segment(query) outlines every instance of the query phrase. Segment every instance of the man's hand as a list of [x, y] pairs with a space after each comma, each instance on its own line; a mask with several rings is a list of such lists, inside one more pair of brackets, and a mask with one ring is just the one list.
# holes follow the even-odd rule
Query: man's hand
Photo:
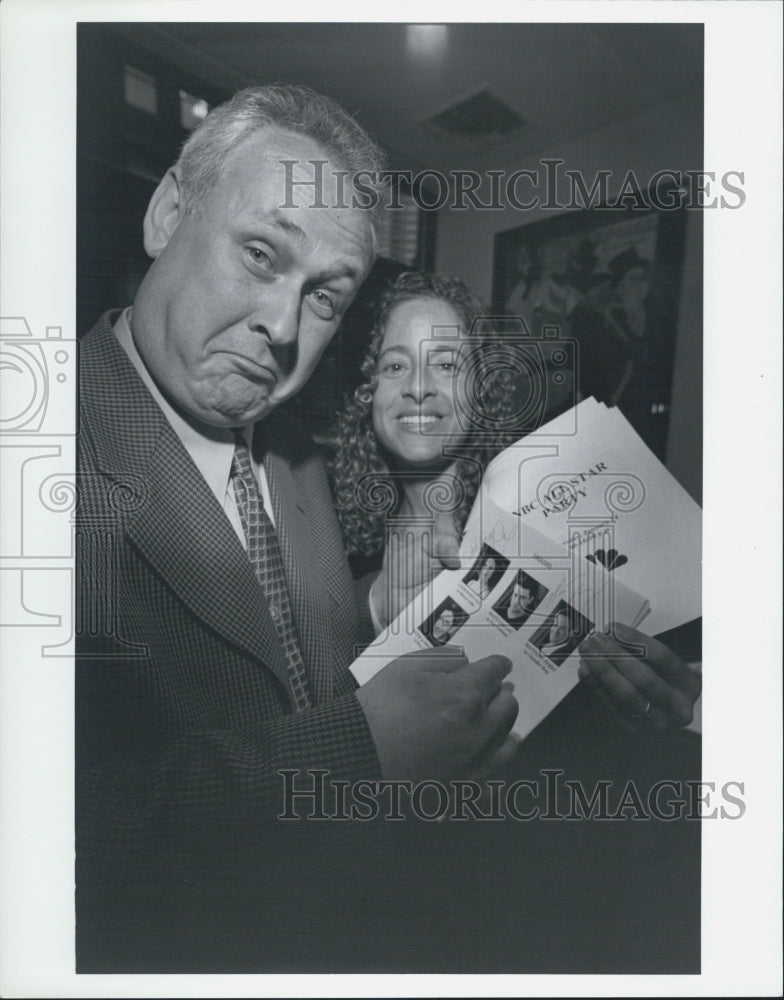
[[430, 581], [444, 569], [459, 569], [459, 536], [452, 513], [435, 513], [433, 523], [393, 525], [389, 530], [381, 572], [371, 588], [370, 599], [375, 618], [382, 628], [395, 619]]
[[661, 732], [689, 725], [693, 718], [693, 708], [701, 690], [701, 676], [684, 663], [669, 647], [629, 626], [613, 622], [611, 635], [598, 632], [586, 638], [580, 645], [581, 662], [577, 672], [582, 680], [597, 691], [627, 729]]
[[508, 735], [518, 713], [517, 701], [503, 681], [511, 669], [511, 662], [503, 656], [490, 656], [471, 664], [461, 651], [452, 646], [406, 654], [391, 662], [356, 692], [374, 739], [383, 775], [387, 780], [406, 779], [411, 780], [486, 777], [509, 762], [516, 748], [515, 740]]

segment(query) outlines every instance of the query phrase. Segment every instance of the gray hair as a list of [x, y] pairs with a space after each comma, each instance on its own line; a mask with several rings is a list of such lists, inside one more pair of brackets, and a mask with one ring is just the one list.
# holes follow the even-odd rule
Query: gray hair
[[[363, 179], [363, 190], [371, 189], [378, 194], [377, 206], [382, 205], [380, 176], [386, 165], [384, 153], [371, 137], [338, 103], [304, 86], [284, 84], [247, 87], [213, 110], [184, 143], [178, 161], [183, 199], [187, 213], [195, 212], [217, 182], [227, 154], [246, 137], [267, 126], [274, 125], [308, 137], [318, 143], [335, 163], [352, 174], [369, 171], [372, 176]], [[371, 220], [376, 230], [376, 211], [371, 211]], [[346, 199], [351, 199], [351, 189], [347, 185]]]

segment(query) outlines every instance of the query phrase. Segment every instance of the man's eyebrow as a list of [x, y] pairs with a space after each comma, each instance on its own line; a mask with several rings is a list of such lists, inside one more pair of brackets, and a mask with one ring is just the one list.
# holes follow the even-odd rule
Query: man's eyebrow
[[364, 273], [365, 268], [356, 266], [348, 261], [337, 263], [334, 267], [325, 270], [316, 275], [312, 278], [310, 283], [314, 285], [319, 284], [326, 283], [332, 280], [338, 280], [344, 278], [348, 278], [354, 280]]
[[304, 241], [306, 237], [305, 231], [279, 210], [276, 209], [269, 214], [268, 220], [270, 224], [292, 235], [300, 242]]
[[[364, 262], [359, 266], [347, 261], [345, 262], [338, 262], [335, 266], [315, 275], [310, 284], [314, 285], [342, 278], [348, 278], [354, 280], [363, 275], [366, 269]], [[274, 209], [264, 220], [269, 224], [291, 235], [300, 243], [306, 242], [308, 238], [304, 230], [278, 209]]]

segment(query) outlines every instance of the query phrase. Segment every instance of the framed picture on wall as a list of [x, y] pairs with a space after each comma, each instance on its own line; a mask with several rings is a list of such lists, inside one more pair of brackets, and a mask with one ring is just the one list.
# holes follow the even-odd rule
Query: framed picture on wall
[[[563, 399], [593, 397], [620, 408], [659, 459], [665, 459], [683, 262], [686, 209], [596, 208], [568, 212], [496, 234], [494, 247], [493, 306], [497, 314], [520, 317], [531, 336], [551, 338], [557, 328], [559, 336], [576, 340], [574, 383]], [[559, 398], [553, 399], [546, 417], [559, 411]]]

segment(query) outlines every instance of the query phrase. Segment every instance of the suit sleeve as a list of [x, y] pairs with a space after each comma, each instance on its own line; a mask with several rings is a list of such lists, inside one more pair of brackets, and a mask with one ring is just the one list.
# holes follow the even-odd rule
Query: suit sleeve
[[[106, 498], [111, 489], [91, 461], [90, 436], [85, 423], [80, 442], [81, 506], [99, 528], [90, 536], [77, 536], [77, 571], [76, 758], [77, 860], [82, 884], [144, 879], [145, 870], [187, 869], [193, 856], [207, 869], [230, 858], [246, 859], [280, 839], [290, 838], [290, 825], [278, 819], [286, 810], [286, 787], [314, 788], [311, 771], [327, 772], [329, 781], [353, 782], [381, 777], [374, 742], [344, 663], [340, 663], [334, 698], [292, 715], [278, 683], [263, 666], [188, 618], [190, 611], [159, 581], [140, 553], [128, 545]], [[116, 605], [117, 617], [101, 628], [100, 614]], [[123, 650], [123, 642], [136, 644], [136, 657]], [[312, 801], [300, 796], [306, 816]], [[104, 557], [113, 546], [114, 563]]]
[[[177, 858], [222, 856], [228, 843], [240, 854], [281, 833], [281, 818], [294, 807], [300, 817], [322, 808], [311, 795], [291, 796], [291, 792], [315, 789], [321, 779], [311, 772], [327, 772], [326, 780], [351, 782], [380, 778], [379, 764], [365, 717], [353, 692], [296, 714], [227, 729], [193, 729], [143, 755], [136, 742], [127, 739], [128, 720], [114, 720], [94, 681], [119, 666], [80, 665], [77, 680], [77, 711], [93, 725], [82, 725], [77, 733], [77, 838], [82, 872], [90, 881], [122, 878], [124, 871], [139, 878], [146, 867], [177, 866]], [[327, 793], [323, 810], [330, 814], [332, 801]]]

